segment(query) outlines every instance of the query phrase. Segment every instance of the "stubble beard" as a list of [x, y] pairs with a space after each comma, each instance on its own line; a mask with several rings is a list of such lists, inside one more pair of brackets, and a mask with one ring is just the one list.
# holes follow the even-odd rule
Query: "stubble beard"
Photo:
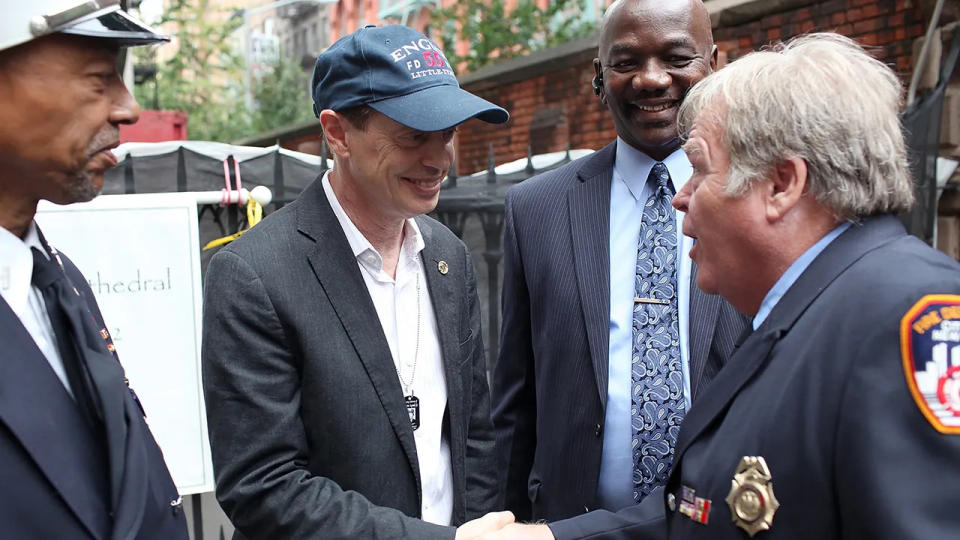
[[70, 198], [75, 202], [87, 202], [95, 198], [99, 193], [102, 186], [97, 187], [92, 173], [88, 171], [84, 170], [74, 176], [71, 186]]
[[75, 202], [87, 202], [98, 196], [103, 186], [103, 177], [106, 170], [91, 170], [90, 166], [100, 150], [118, 141], [119, 129], [115, 126], [108, 129], [103, 129], [92, 138], [87, 147], [87, 162], [82, 170], [74, 175], [70, 184], [70, 197]]

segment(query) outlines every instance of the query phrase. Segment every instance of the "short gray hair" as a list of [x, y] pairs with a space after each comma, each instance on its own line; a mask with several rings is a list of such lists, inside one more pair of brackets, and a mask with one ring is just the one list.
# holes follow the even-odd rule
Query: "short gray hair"
[[838, 219], [849, 220], [884, 213], [908, 210], [913, 202], [913, 191], [908, 168], [904, 138], [898, 114], [901, 105], [902, 85], [892, 70], [850, 39], [834, 33], [814, 33], [744, 56], [702, 80], [689, 92], [679, 112], [679, 127], [686, 135], [707, 107], [717, 116], [702, 120], [715, 123], [731, 156], [727, 193], [742, 196], [752, 183], [766, 176], [778, 161], [801, 157], [807, 164], [809, 189], [819, 203], [832, 211]]

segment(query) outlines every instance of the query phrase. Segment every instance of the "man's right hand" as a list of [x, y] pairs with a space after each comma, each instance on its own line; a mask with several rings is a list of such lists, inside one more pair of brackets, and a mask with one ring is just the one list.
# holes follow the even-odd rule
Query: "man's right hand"
[[476, 540], [489, 533], [497, 531], [510, 524], [514, 523], [515, 518], [512, 512], [506, 511], [500, 512], [491, 512], [481, 517], [468, 522], [460, 526], [457, 530], [455, 540]]

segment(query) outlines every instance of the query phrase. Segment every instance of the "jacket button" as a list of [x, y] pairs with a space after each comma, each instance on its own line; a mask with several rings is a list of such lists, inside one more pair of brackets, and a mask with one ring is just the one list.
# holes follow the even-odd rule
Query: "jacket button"
[[602, 433], [602, 424], [598, 423], [597, 425], [596, 423], [595, 435], [598, 437], [600, 437]]
[[674, 494], [670, 493], [667, 497], [667, 505], [670, 511], [675, 511], [676, 509], [676, 498]]

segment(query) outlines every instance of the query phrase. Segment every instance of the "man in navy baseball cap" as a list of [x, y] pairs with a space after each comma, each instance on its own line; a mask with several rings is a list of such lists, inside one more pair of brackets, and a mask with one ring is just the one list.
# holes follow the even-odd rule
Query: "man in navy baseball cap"
[[312, 85], [316, 111], [335, 166], [305, 189], [296, 201], [279, 210], [211, 258], [206, 277], [203, 337], [204, 382], [218, 499], [242, 538], [406, 538], [422, 540], [468, 540], [513, 521], [512, 513], [490, 513], [500, 505], [475, 273], [469, 250], [451, 231], [425, 214], [436, 208], [442, 182], [453, 164], [455, 127], [472, 118], [501, 124], [509, 119], [506, 111], [461, 89], [440, 48], [420, 33], [401, 26], [365, 27], [335, 43], [319, 57]]
[[405, 26], [392, 25], [382, 27], [366, 26], [340, 39], [318, 57], [312, 83], [315, 115], [326, 109], [340, 111], [362, 105], [366, 105], [403, 125], [422, 131], [443, 131], [472, 118], [495, 124], [505, 123], [509, 118], [507, 111], [460, 88], [452, 67], [448, 63], [440, 47], [421, 33]]

